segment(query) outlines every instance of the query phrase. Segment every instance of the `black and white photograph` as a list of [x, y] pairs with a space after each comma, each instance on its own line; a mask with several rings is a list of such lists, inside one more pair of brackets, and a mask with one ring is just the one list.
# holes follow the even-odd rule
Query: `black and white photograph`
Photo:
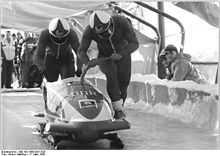
[[76, 151], [101, 150], [121, 151], [141, 150], [148, 151], [163, 150], [167, 151], [182, 150], [220, 150], [220, 102], [219, 98], [220, 88], [220, 21], [220, 1], [214, 0], [207, 1], [179, 0], [174, 1], [144, 0], [137, 1], [125, 0], [0, 0], [0, 80], [1, 84], [0, 93], [0, 148], [2, 156], [20, 155], [43, 156], [50, 152], [67, 151], [72, 154]]

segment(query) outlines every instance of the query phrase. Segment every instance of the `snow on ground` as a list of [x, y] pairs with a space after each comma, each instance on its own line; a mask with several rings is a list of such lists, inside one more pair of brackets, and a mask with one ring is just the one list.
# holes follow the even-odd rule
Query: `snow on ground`
[[[193, 91], [202, 91], [208, 93], [209, 93], [212, 95], [218, 95], [218, 85], [216, 84], [198, 84], [192, 81], [169, 81], [165, 79], [159, 79], [156, 75], [152, 74], [147, 75], [137, 74], [133, 74], [131, 78], [131, 81], [147, 83], [149, 83], [152, 85], [161, 85], [166, 86], [169, 88], [182, 88]], [[97, 78], [106, 80], [104, 74], [98, 73], [99, 74], [93, 74], [85, 76], [88, 78]]]
[[195, 125], [196, 127], [205, 128], [211, 128], [215, 122], [216, 117], [215, 110], [215, 106], [208, 106], [207, 103], [206, 103], [208, 99], [203, 102], [199, 101], [195, 102], [193, 105], [189, 102], [185, 102], [181, 105], [172, 105], [170, 104], [166, 105], [161, 103], [154, 105], [154, 106], [141, 100], [135, 103], [131, 98], [128, 98], [125, 105], [126, 109], [129, 109], [141, 112], [154, 114], [158, 114], [168, 118], [176, 119], [182, 122]]
[[[183, 88], [190, 91], [197, 91], [211, 94], [209, 96], [205, 96], [201, 98], [197, 98], [193, 102], [188, 99], [185, 99], [183, 104], [179, 105], [172, 105], [171, 103], [167, 104], [161, 103], [157, 103], [154, 105], [147, 103], [146, 101], [140, 100], [136, 102], [131, 98], [127, 98], [125, 106], [128, 109], [136, 110], [141, 112], [157, 114], [170, 118], [173, 118], [181, 121], [185, 123], [195, 124], [198, 127], [208, 128], [213, 127], [213, 124], [215, 124], [216, 116], [217, 103], [216, 99], [216, 95], [218, 95], [218, 85], [210, 84], [198, 84], [191, 81], [181, 81], [177, 82], [159, 79], [156, 75], [149, 75], [133, 74], [131, 80], [131, 81], [136, 82], [141, 82], [145, 84], [147, 83], [153, 85], [159, 85], [166, 86], [169, 88]], [[94, 75], [88, 75], [89, 78], [94, 78], [105, 79], [104, 74], [98, 74]]]

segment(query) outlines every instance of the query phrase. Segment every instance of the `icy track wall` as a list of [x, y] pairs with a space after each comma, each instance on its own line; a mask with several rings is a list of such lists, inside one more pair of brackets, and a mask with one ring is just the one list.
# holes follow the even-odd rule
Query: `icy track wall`
[[[138, 111], [156, 114], [159, 114], [166, 117], [179, 120], [186, 123], [192, 124], [198, 127], [207, 129], [214, 128], [216, 119], [217, 108], [218, 102], [218, 90], [217, 85], [208, 84], [206, 85], [197, 84], [191, 81], [182, 81], [176, 82], [164, 80], [159, 79], [156, 75], [147, 75], [133, 74], [131, 80], [128, 90], [128, 97], [125, 105], [126, 109], [132, 109]], [[97, 86], [101, 91], [107, 95], [105, 87], [106, 83], [104, 75], [95, 74], [97, 75], [88, 75], [87, 79]]]

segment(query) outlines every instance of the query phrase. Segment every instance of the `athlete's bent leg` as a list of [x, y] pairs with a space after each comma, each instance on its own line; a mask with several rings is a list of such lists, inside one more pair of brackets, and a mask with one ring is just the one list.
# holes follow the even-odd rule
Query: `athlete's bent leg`
[[131, 76], [131, 57], [130, 55], [125, 57], [117, 63], [118, 72], [118, 76], [119, 86], [121, 93], [121, 97], [123, 100], [123, 105], [127, 97], [127, 90], [130, 82]]
[[125, 115], [123, 111], [123, 107], [122, 106], [123, 102], [121, 98], [121, 94], [118, 82], [117, 69], [117, 68], [116, 64], [112, 61], [107, 61], [103, 63], [100, 66], [101, 71], [105, 74], [107, 81], [107, 91], [110, 98], [112, 102], [112, 106], [115, 112], [114, 118], [118, 119], [125, 118]]
[[100, 68], [103, 73], [104, 73], [106, 77], [107, 89], [108, 94], [112, 102], [117, 101], [121, 99], [121, 95], [120, 90], [118, 83], [117, 74], [117, 69], [116, 64], [112, 61], [107, 61], [100, 64]]
[[62, 63], [60, 72], [61, 76], [61, 79], [69, 78], [70, 77], [74, 77], [75, 73], [74, 58], [73, 54], [71, 53], [73, 52], [69, 52], [68, 56], [64, 58], [63, 57], [61, 61]]
[[45, 65], [45, 70], [44, 74], [47, 81], [52, 82], [57, 81], [59, 76], [60, 66], [59, 62], [60, 61], [56, 60], [55, 56], [49, 55], [46, 56]]

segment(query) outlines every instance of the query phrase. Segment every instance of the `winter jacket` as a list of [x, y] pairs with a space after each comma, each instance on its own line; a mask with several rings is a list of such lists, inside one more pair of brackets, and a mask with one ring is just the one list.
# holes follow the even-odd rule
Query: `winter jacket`
[[172, 64], [171, 62], [171, 74], [173, 74], [172, 80], [174, 81], [178, 81], [191, 80], [197, 83], [206, 83], [206, 81], [198, 70], [192, 65], [191, 60], [191, 56], [188, 54], [177, 54], [176, 58]]
[[11, 37], [8, 41], [7, 38], [3, 40], [2, 43], [2, 47], [6, 60], [13, 60], [15, 56], [15, 39], [14, 41]]

